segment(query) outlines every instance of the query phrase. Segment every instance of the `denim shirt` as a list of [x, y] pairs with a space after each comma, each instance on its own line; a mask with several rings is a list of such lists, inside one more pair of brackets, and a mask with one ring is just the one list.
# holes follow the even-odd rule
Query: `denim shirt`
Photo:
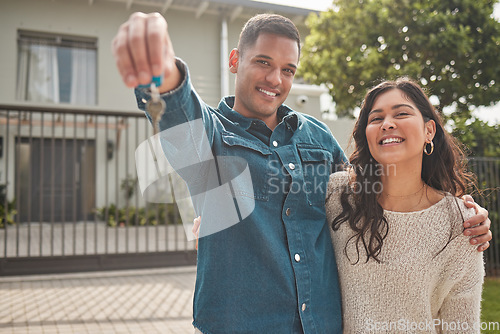
[[[234, 97], [223, 98], [216, 110], [203, 102], [192, 87], [186, 65], [177, 59], [177, 65], [185, 77], [179, 88], [162, 95], [166, 105], [166, 110], [160, 122], [160, 129], [164, 130], [186, 122], [201, 119], [212, 152], [217, 159], [228, 157], [239, 157], [248, 163], [253, 188], [246, 191], [235, 191], [235, 197], [252, 197], [254, 207], [250, 214], [234, 225], [203, 237], [199, 240], [197, 260], [197, 275], [194, 296], [193, 325], [204, 333], [342, 333], [341, 304], [337, 270], [324, 207], [328, 179], [335, 166], [348, 160], [326, 125], [310, 116], [294, 111], [283, 104], [278, 111], [279, 123], [272, 132], [261, 120], [247, 118], [232, 109]], [[171, 156], [185, 156], [198, 154], [207, 147], [199, 143], [195, 133], [187, 131], [179, 150], [172, 148]], [[147, 90], [137, 88], [136, 95], [139, 108], [145, 111], [145, 103], [150, 97]], [[194, 205], [202, 218], [201, 229], [204, 225], [204, 211], [209, 209], [207, 202], [199, 201]], [[195, 191], [191, 182], [195, 175], [183, 175], [191, 192]], [[164, 145], [165, 154], [169, 155], [170, 145]], [[224, 207], [217, 208], [224, 215]]]

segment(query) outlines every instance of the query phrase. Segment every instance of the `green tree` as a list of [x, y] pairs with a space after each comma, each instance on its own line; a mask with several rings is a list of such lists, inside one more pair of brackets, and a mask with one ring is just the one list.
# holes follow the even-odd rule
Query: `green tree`
[[500, 157], [500, 125], [490, 126], [485, 122], [476, 118], [469, 118], [457, 116], [453, 118], [453, 127], [452, 134], [462, 142], [467, 148], [469, 152], [467, 152], [469, 156], [484, 157]]
[[419, 80], [429, 93], [438, 97], [440, 102], [440, 109], [455, 103], [457, 112], [467, 119], [470, 115], [469, 110], [471, 106], [489, 105], [500, 100], [500, 24], [492, 16], [494, 0], [333, 0], [333, 9], [318, 15], [311, 15], [306, 22], [311, 32], [305, 39], [299, 75], [309, 82], [317, 84], [325, 83], [330, 90], [339, 116], [349, 116], [360, 103], [367, 89], [382, 80], [405, 76]]

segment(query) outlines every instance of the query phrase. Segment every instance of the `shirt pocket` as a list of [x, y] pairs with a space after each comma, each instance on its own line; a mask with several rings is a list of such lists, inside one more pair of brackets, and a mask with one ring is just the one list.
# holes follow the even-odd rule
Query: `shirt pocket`
[[332, 153], [320, 147], [308, 146], [297, 146], [301, 161], [304, 180], [304, 187], [307, 199], [309, 205], [325, 205], [326, 190], [333, 161]]
[[230, 171], [236, 168], [231, 158], [236, 156], [236, 160], [240, 166], [236, 167], [241, 170], [241, 163], [243, 160], [248, 166], [251, 178], [251, 184], [248, 182], [239, 182], [233, 183], [234, 192], [236, 196], [242, 196], [254, 198], [256, 200], [265, 201], [269, 201], [269, 186], [268, 182], [271, 170], [270, 162], [271, 150], [262, 144], [231, 133], [222, 133], [223, 152], [224, 157], [220, 164], [224, 171], [229, 171], [228, 174], [236, 174]]

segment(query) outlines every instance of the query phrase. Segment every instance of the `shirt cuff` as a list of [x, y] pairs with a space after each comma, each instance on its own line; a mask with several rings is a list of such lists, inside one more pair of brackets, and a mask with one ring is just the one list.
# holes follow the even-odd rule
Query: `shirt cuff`
[[[183, 92], [188, 84], [189, 78], [189, 72], [186, 63], [179, 58], [176, 58], [176, 65], [179, 70], [181, 74], [182, 79], [180, 85], [174, 89], [170, 91], [164, 93], [160, 95], [165, 101], [167, 105], [167, 111], [169, 108], [170, 100], [174, 100], [176, 99], [182, 101]], [[134, 93], [135, 91], [136, 99], [137, 103], [140, 110], [146, 111], [146, 105], [147, 101], [151, 99], [151, 93], [149, 88], [135, 88]]]

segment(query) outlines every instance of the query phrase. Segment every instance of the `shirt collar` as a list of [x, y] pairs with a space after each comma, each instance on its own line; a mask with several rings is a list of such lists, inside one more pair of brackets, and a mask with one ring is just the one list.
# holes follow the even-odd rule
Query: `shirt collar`
[[[251, 126], [254, 119], [248, 118], [242, 115], [236, 111], [231, 108], [234, 106], [234, 96], [229, 96], [222, 99], [219, 104], [219, 109], [222, 114], [231, 121], [238, 124], [246, 130]], [[298, 113], [287, 106], [283, 104], [278, 108], [277, 115], [279, 120], [284, 122], [294, 131], [298, 128], [300, 120]]]

